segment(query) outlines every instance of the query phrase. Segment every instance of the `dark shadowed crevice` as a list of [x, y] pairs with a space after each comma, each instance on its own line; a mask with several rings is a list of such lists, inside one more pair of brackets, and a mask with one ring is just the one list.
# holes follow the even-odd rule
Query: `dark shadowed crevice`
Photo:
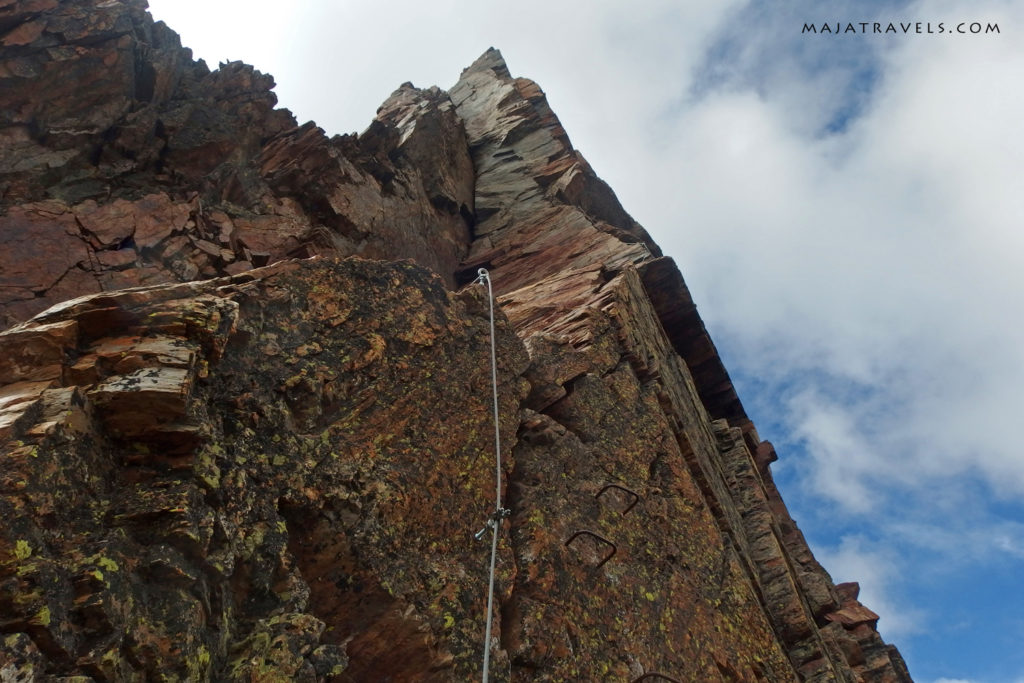
[[322, 641], [344, 647], [349, 657], [348, 668], [331, 680], [341, 683], [358, 683], [364, 681], [397, 681], [438, 682], [450, 680], [450, 656], [437, 646], [436, 640], [426, 623], [411, 612], [403, 600], [394, 596], [369, 572], [363, 567], [346, 531], [344, 520], [351, 512], [301, 507], [282, 502], [279, 510], [288, 525], [288, 549], [302, 578], [310, 588], [309, 610], [327, 625]]

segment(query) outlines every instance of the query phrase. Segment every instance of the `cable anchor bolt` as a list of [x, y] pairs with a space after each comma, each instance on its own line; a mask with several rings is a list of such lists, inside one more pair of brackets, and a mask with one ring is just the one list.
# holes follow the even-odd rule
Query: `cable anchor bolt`
[[510, 517], [512, 513], [511, 509], [501, 508], [492, 513], [492, 514], [488, 519], [484, 527], [473, 536], [477, 541], [481, 541], [489, 529], [496, 529], [502, 520]]

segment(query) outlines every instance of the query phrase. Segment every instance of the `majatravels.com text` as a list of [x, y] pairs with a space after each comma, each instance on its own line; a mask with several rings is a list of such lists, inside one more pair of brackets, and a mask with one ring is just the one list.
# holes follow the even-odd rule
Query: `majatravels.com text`
[[859, 34], [981, 34], [1001, 33], [998, 23], [964, 22], [955, 23], [939, 22], [935, 23], [929, 22], [836, 22], [834, 23], [804, 23], [801, 33], [827, 34], [834, 35], [854, 33]]

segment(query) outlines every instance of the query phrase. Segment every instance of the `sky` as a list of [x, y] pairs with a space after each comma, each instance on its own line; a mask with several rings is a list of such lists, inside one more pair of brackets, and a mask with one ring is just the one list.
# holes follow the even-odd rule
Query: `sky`
[[489, 46], [500, 48], [513, 74], [538, 81], [573, 142], [682, 271], [759, 435], [774, 442], [781, 458], [772, 468], [790, 510], [835, 581], [860, 581], [862, 602], [881, 615], [881, 635], [898, 645], [918, 683], [1024, 683], [1024, 454], [1015, 440], [1024, 400], [1024, 0], [849, 0], [634, 0], [561, 0], [394, 2], [379, 0], [297, 0], [288, 6], [264, 0], [149, 0], [155, 18], [165, 20], [212, 69], [221, 61], [243, 60], [275, 76], [280, 104], [332, 134], [363, 131], [384, 99], [403, 82], [447, 88]]

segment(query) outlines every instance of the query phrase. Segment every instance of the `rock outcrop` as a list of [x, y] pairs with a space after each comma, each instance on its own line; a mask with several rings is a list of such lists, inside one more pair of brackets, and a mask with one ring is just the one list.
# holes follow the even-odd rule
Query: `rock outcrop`
[[235, 274], [279, 259], [326, 253], [381, 258], [409, 257], [450, 278], [466, 251], [474, 208], [473, 169], [462, 125], [447, 95], [436, 88], [423, 91], [405, 85], [382, 106], [375, 121], [363, 135], [328, 137], [312, 123], [297, 127], [291, 113], [274, 108], [273, 79], [237, 61], [211, 72], [202, 61], [194, 62], [173, 31], [149, 18], [145, 1], [36, 0], [0, 5], [0, 203], [0, 323], [5, 327], [77, 294]]
[[275, 107], [271, 78], [237, 62], [210, 71], [136, 0], [0, 0], [0, 315], [8, 328], [0, 337], [0, 680], [465, 681], [481, 673], [487, 580], [486, 548], [471, 538], [493, 506], [488, 305], [483, 288], [470, 284], [481, 266], [489, 269], [498, 297], [497, 347], [506, 504], [513, 511], [500, 536], [492, 675], [495, 680], [910, 681], [899, 653], [874, 630], [879, 617], [858, 602], [856, 584], [835, 585], [811, 553], [771, 479], [775, 451], [748, 419], [679, 272], [572, 146], [535, 82], [512, 77], [497, 50], [485, 52], [449, 91], [400, 86], [364, 134], [332, 138]]

